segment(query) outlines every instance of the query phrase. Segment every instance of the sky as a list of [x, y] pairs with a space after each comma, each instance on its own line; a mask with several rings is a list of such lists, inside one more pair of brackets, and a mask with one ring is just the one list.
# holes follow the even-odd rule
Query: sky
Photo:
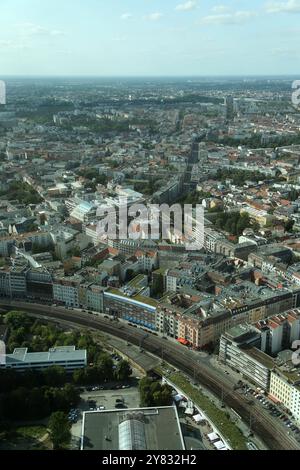
[[13, 75], [48, 75], [145, 76], [266, 75], [300, 75], [300, 0], [121, 0], [0, 0], [0, 76]]

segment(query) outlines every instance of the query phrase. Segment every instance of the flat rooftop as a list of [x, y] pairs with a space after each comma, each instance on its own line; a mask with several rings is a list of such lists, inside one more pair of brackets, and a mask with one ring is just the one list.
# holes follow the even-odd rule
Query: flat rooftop
[[184, 443], [176, 408], [172, 406], [166, 407], [141, 408], [133, 409], [120, 409], [103, 411], [85, 412], [82, 425], [82, 437], [81, 450], [120, 450], [121, 444], [119, 441], [119, 425], [125, 421], [131, 419], [140, 419], [143, 424], [146, 450], [184, 450]]
[[249, 356], [255, 360], [260, 363], [268, 369], [272, 370], [275, 366], [275, 363], [274, 359], [265, 353], [259, 350], [259, 349], [255, 347], [251, 347], [245, 346], [247, 347], [241, 347], [242, 352], [243, 351]]
[[28, 348], [16, 348], [12, 354], [6, 354], [6, 364], [26, 363], [33, 364], [58, 362], [73, 361], [86, 361], [86, 350], [76, 350], [74, 346], [63, 346], [59, 347], [52, 348], [47, 352], [28, 352]]

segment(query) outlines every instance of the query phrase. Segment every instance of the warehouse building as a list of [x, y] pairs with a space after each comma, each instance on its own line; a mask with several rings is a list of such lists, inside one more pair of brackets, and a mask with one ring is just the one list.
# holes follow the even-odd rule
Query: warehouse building
[[164, 407], [146, 408], [85, 412], [83, 417], [81, 443], [81, 450], [121, 450], [125, 451], [138, 450], [184, 450], [185, 446], [176, 407], [170, 406]]

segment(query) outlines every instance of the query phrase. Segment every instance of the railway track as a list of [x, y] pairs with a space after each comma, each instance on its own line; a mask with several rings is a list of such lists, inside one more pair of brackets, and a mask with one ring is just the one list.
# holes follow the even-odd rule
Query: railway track
[[211, 368], [202, 363], [196, 362], [194, 357], [190, 351], [184, 349], [180, 346], [150, 334], [146, 335], [142, 330], [118, 322], [114, 322], [101, 317], [97, 317], [77, 311], [58, 308], [54, 309], [48, 306], [16, 302], [12, 302], [5, 306], [9, 309], [13, 308], [27, 311], [32, 314], [35, 314], [54, 321], [60, 320], [84, 327], [102, 331], [117, 337], [138, 346], [142, 345], [143, 349], [161, 358], [162, 352], [164, 360], [191, 377], [195, 377], [199, 382], [211, 392], [218, 397], [224, 394], [224, 403], [229, 407], [234, 409], [241, 417], [245, 423], [249, 423], [251, 415], [252, 421], [252, 429], [265, 443], [269, 449], [276, 450], [299, 450], [299, 445], [290, 438], [284, 430], [274, 427], [274, 423], [271, 417], [262, 410], [257, 408], [256, 402], [252, 405], [246, 403], [242, 396], [232, 390], [232, 384], [226, 378], [222, 378]]

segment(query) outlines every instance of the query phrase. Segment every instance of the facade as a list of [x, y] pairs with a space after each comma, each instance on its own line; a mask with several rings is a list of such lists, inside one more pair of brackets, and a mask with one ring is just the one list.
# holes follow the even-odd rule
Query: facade
[[261, 340], [259, 332], [254, 328], [248, 325], [244, 325], [242, 326], [234, 327], [222, 335], [220, 343], [219, 358], [222, 362], [241, 373], [251, 382], [254, 383], [265, 390], [269, 389], [271, 371], [275, 365], [274, 361], [266, 354], [259, 350]]
[[87, 288], [86, 295], [86, 307], [90, 310], [96, 312], [102, 313], [104, 310], [104, 304], [103, 300], [104, 298], [103, 294], [104, 290], [101, 286], [99, 286], [92, 284]]
[[204, 231], [204, 247], [210, 252], [216, 252], [216, 247], [217, 241], [222, 240], [226, 240], [225, 236], [214, 230], [209, 227], [205, 226]]
[[287, 312], [281, 315], [271, 317], [251, 325], [247, 324], [241, 324], [230, 329], [222, 334], [220, 342], [219, 359], [223, 362], [244, 375], [251, 381], [254, 382], [265, 390], [270, 390], [270, 394], [276, 399], [280, 401], [288, 408], [296, 409], [298, 405], [292, 404], [292, 396], [297, 397], [297, 393], [293, 391], [294, 395], [290, 389], [290, 384], [294, 385], [300, 382], [300, 376], [288, 372], [293, 369], [293, 365], [286, 366], [281, 369], [277, 368], [278, 360], [273, 359], [270, 355], [274, 356], [286, 348], [292, 347], [294, 341], [300, 339], [299, 320], [300, 322], [300, 309], [295, 309]]
[[38, 269], [31, 269], [27, 272], [26, 281], [27, 289], [27, 293], [28, 297], [40, 298], [45, 299], [53, 299], [53, 285], [52, 276], [46, 269], [42, 268]]
[[163, 334], [167, 336], [172, 337], [178, 339], [178, 327], [179, 321], [178, 314], [174, 310], [174, 309], [169, 307], [165, 305], [160, 305], [157, 310], [156, 315], [156, 330]]
[[80, 280], [76, 278], [61, 278], [59, 279], [54, 279], [53, 286], [53, 299], [58, 302], [70, 307], [79, 308], [79, 290]]
[[120, 291], [112, 289], [104, 293], [104, 311], [108, 314], [148, 328], [151, 330], [156, 330], [156, 314], [157, 302], [152, 299], [140, 295], [132, 297], [127, 296]]
[[255, 323], [255, 327], [261, 332], [261, 350], [269, 354], [274, 356], [281, 351], [291, 346], [294, 341], [300, 338], [300, 309], [294, 309], [285, 313], [270, 317]]
[[46, 368], [53, 366], [60, 366], [67, 370], [66, 371], [71, 372], [76, 369], [86, 367], [87, 363], [87, 350], [76, 350], [75, 346], [64, 346], [62, 347], [56, 347], [51, 349], [47, 352], [40, 352], [30, 353], [27, 348], [16, 348], [12, 354], [7, 354], [4, 361], [0, 362], [0, 369], [10, 369], [22, 372], [32, 369], [43, 370]]
[[269, 393], [270, 397], [282, 403], [292, 414], [296, 420], [299, 425], [300, 423], [300, 378], [298, 374], [289, 372], [277, 369], [271, 373], [270, 389]]
[[26, 297], [27, 293], [26, 275], [27, 275], [28, 268], [24, 266], [21, 267], [18, 266], [10, 268], [12, 269], [0, 271], [0, 296], [7, 297], [18, 298], [22, 298]]

